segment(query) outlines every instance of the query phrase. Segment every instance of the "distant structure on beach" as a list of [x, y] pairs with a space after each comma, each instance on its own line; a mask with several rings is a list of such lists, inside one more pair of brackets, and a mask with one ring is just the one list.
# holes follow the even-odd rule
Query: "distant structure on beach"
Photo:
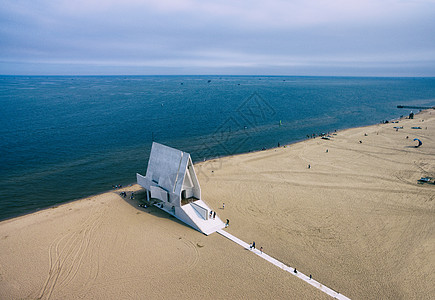
[[158, 143], [153, 142], [147, 169], [146, 176], [136, 174], [137, 178], [137, 183], [146, 189], [147, 197], [147, 201], [154, 200], [156, 206], [170, 214], [199, 231], [207, 235], [225, 227], [225, 225], [207, 205], [201, 198], [201, 190], [190, 155], [190, 154]]
[[428, 109], [435, 109], [435, 106], [430, 107], [426, 106], [409, 106], [401, 105], [397, 105], [397, 108], [404, 108], [419, 109], [425, 110]]

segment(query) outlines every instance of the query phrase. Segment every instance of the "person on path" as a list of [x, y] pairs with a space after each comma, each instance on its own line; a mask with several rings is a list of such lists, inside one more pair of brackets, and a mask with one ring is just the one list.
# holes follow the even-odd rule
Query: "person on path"
[[260, 251], [262, 255], [263, 252], [263, 247], [260, 247]]
[[213, 218], [214, 220], [216, 216], [216, 212], [213, 212]]
[[253, 241], [252, 246], [254, 250], [255, 248], [255, 241]]
[[250, 250], [252, 250], [252, 244], [251, 242], [249, 246]]
[[294, 269], [294, 273], [297, 274], [297, 271], [295, 267]]
[[226, 222], [225, 227], [227, 228], [229, 225], [229, 219], [226, 219]]
[[223, 203], [222, 209], [225, 209], [225, 203]]
[[214, 211], [210, 210], [209, 218], [211, 218], [213, 214], [213, 212]]

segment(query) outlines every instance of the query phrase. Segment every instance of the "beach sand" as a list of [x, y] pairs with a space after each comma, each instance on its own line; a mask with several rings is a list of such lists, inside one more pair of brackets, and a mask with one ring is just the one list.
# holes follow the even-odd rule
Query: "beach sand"
[[[258, 249], [261, 245], [266, 253], [352, 299], [435, 299], [435, 185], [416, 183], [421, 176], [435, 176], [435, 110], [416, 115], [414, 120], [400, 120], [400, 124], [390, 123], [340, 131], [329, 140], [317, 138], [284, 147], [202, 162], [195, 166], [201, 186], [203, 199], [217, 212], [221, 219], [230, 219], [228, 232], [247, 242], [255, 241]], [[119, 191], [139, 191], [140, 187], [134, 185], [6, 221], [0, 222], [0, 299], [36, 298], [49, 299], [122, 299], [126, 298], [141, 299], [329, 299], [327, 295], [216, 233], [205, 236], [155, 208], [138, 208], [138, 201], [119, 197]], [[415, 149], [413, 138], [420, 138], [424, 145]], [[397, 132], [393, 126], [404, 126]], [[423, 129], [410, 129], [416, 125]]]

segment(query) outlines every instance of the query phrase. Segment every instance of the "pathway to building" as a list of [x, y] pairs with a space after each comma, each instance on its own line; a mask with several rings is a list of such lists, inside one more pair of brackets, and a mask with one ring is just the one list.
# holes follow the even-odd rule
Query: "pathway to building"
[[[295, 269], [286, 265], [263, 252], [257, 249], [250, 250], [267, 261], [299, 278], [316, 288], [336, 299], [342, 299], [344, 300], [349, 298], [327, 287], [306, 275], [298, 271], [295, 273], [294, 271]], [[227, 232], [221, 229], [216, 232], [245, 248], [245, 249], [249, 249], [249, 244], [241, 240]]]

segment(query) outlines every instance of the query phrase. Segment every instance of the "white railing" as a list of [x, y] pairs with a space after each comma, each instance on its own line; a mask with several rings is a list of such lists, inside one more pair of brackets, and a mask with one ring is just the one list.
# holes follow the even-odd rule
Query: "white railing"
[[192, 202], [191, 205], [198, 214], [205, 220], [209, 219], [208, 218], [208, 210], [199, 205], [194, 202]]

